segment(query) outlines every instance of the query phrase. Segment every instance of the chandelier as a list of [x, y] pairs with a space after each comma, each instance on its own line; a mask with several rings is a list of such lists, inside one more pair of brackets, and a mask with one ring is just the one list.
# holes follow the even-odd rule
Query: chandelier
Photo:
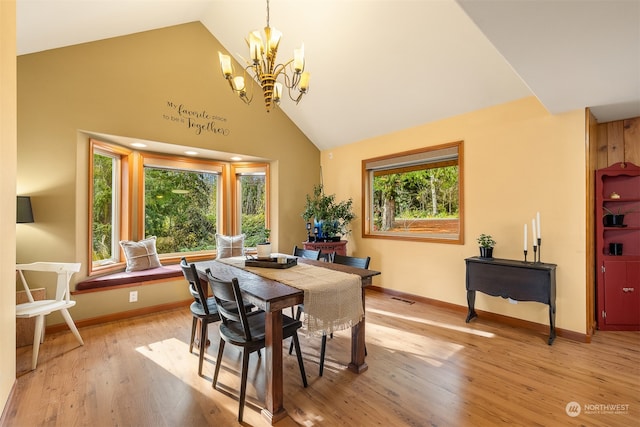
[[[304, 44], [298, 49], [294, 49], [294, 57], [283, 64], [277, 64], [276, 59], [277, 51], [282, 33], [269, 26], [269, 0], [267, 0], [266, 17], [266, 26], [264, 30], [264, 44], [259, 30], [251, 32], [247, 41], [250, 51], [250, 61], [242, 58], [247, 63], [242, 76], [233, 76], [233, 69], [230, 56], [219, 53], [220, 63], [223, 75], [228, 82], [233, 92], [237, 94], [246, 104], [250, 104], [253, 98], [251, 86], [246, 84], [247, 74], [261, 85], [267, 112], [269, 112], [273, 104], [279, 104], [282, 96], [283, 86], [287, 89], [289, 98], [298, 103], [309, 88], [309, 73], [304, 71]], [[280, 76], [282, 81], [277, 81]]]

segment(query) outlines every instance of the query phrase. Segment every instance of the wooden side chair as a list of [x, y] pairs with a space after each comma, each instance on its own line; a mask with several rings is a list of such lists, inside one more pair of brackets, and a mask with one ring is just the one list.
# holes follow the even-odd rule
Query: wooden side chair
[[[358, 268], [368, 269], [370, 261], [370, 257], [357, 257], [341, 255], [334, 253], [330, 257], [333, 263], [352, 266]], [[325, 358], [327, 337], [325, 333], [322, 337], [320, 356], [319, 376], [323, 376], [324, 362]], [[302, 312], [304, 311], [304, 306], [299, 304], [296, 316], [296, 320], [300, 320]], [[290, 355], [292, 350], [290, 346]], [[330, 334], [332, 339], [333, 334]], [[365, 355], [366, 353], [366, 346], [365, 348]]]
[[209, 298], [207, 290], [203, 287], [197, 272], [195, 264], [188, 265], [186, 258], [183, 257], [180, 264], [184, 277], [188, 283], [190, 292], [194, 297], [194, 302], [189, 306], [192, 313], [192, 324], [189, 348], [190, 353], [192, 353], [195, 340], [195, 335], [198, 328], [198, 323], [200, 323], [199, 350], [199, 361], [198, 374], [202, 377], [202, 370], [208, 335], [208, 324], [220, 321], [220, 317], [216, 303], [213, 297]]
[[341, 255], [334, 253], [331, 258], [333, 263], [341, 264], [364, 269], [368, 269], [370, 261], [370, 257], [357, 257], [351, 256]]
[[[351, 266], [357, 268], [368, 269], [370, 261], [370, 257], [358, 257], [342, 255], [338, 254], [334, 252], [331, 257], [332, 262], [334, 263]], [[323, 375], [324, 362], [326, 349], [326, 343], [327, 337], [325, 333], [322, 337], [319, 372], [319, 376]], [[331, 338], [333, 338], [333, 334], [330, 334]], [[365, 354], [367, 353], [365, 344]]]
[[[59, 311], [70, 329], [80, 344], [85, 345], [68, 311], [69, 308], [75, 306], [76, 302], [70, 299], [70, 294], [69, 283], [72, 275], [80, 270], [82, 264], [78, 263], [35, 262], [28, 264], [18, 264], [16, 267], [29, 302], [16, 305], [16, 318], [36, 318], [33, 345], [32, 364], [31, 369], [35, 371], [37, 364], [40, 343], [44, 342], [45, 332], [45, 316], [55, 311]], [[28, 284], [23, 273], [25, 271], [57, 273], [57, 277], [55, 299], [50, 299], [34, 301]]]
[[[293, 256], [309, 259], [316, 260], [320, 260], [321, 254], [321, 250], [310, 250], [297, 247], [299, 246], [294, 246], [293, 252]], [[297, 307], [297, 312], [295, 306], [291, 307], [292, 312], [292, 316], [295, 316], [296, 320], [300, 320], [301, 314], [304, 310], [304, 305], [300, 303]], [[291, 342], [289, 350], [289, 354], [292, 354], [293, 348], [293, 342]]]
[[319, 260], [321, 255], [321, 251], [319, 250], [310, 250], [308, 249], [298, 248], [298, 246], [294, 246], [293, 253], [294, 256], [309, 259], [315, 260]]
[[[245, 404], [248, 363], [250, 353], [260, 350], [265, 347], [265, 312], [261, 310], [253, 311], [248, 313], [241, 309], [245, 305], [238, 281], [235, 277], [230, 281], [223, 281], [212, 276], [211, 271], [207, 269], [207, 276], [215, 298], [222, 321], [220, 325], [220, 342], [212, 386], [216, 388], [219, 372], [226, 343], [240, 347], [242, 351], [242, 361], [241, 382], [239, 402], [238, 422], [242, 422], [244, 408]], [[283, 314], [283, 339], [292, 337], [304, 387], [308, 386], [300, 348], [297, 330], [302, 326], [301, 322]]]

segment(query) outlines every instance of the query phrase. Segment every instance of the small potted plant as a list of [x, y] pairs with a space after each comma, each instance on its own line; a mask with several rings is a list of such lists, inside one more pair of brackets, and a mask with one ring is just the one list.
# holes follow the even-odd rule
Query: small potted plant
[[480, 256], [483, 258], [492, 258], [493, 249], [496, 244], [496, 242], [491, 235], [481, 234], [477, 239], [477, 243], [479, 244], [480, 250]]
[[264, 228], [261, 233], [262, 237], [262, 242], [257, 244], [257, 257], [260, 259], [267, 259], [271, 257], [271, 244], [269, 240], [270, 234], [270, 229]]

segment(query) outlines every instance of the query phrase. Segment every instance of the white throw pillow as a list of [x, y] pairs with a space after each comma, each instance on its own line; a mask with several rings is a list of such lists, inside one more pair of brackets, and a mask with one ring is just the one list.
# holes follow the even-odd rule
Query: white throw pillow
[[245, 234], [242, 234], [233, 236], [229, 236], [218, 234], [216, 234], [216, 243], [217, 259], [224, 258], [239, 256], [244, 255], [244, 244]]
[[119, 242], [125, 254], [127, 266], [125, 271], [137, 271], [160, 267], [162, 267], [156, 251], [156, 239], [155, 235], [137, 242], [124, 240]]

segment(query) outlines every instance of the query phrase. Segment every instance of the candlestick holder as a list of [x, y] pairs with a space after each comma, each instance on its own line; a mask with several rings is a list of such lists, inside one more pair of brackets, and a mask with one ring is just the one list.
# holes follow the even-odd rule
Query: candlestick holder
[[524, 253], [524, 261], [526, 264], [527, 260], [527, 252], [528, 252], [525, 248]]
[[536, 263], [537, 261], [537, 247], [535, 244], [533, 247], [534, 256], [533, 263]]
[[541, 238], [537, 238], [538, 252], [538, 257], [537, 262], [541, 262]]
[[311, 223], [307, 222], [306, 224], [307, 236], [307, 242], [311, 242], [311, 227], [312, 229]]

